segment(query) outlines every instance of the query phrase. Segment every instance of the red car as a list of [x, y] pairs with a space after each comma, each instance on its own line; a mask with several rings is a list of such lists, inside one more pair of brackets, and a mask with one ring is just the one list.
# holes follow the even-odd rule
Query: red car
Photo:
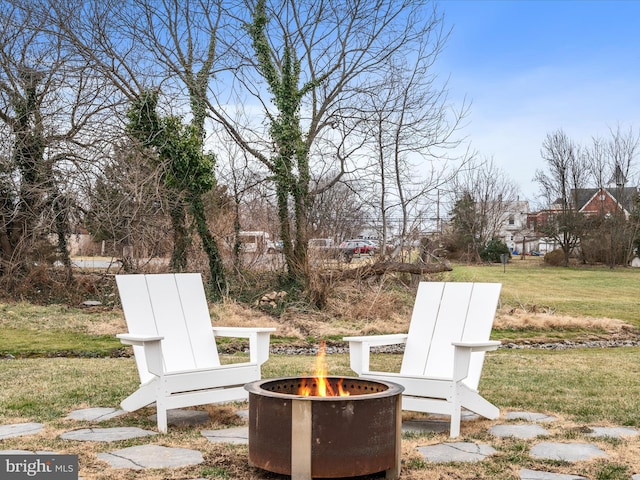
[[367, 254], [371, 255], [375, 253], [377, 246], [371, 242], [364, 240], [349, 240], [341, 243], [339, 247], [343, 253], [360, 254]]

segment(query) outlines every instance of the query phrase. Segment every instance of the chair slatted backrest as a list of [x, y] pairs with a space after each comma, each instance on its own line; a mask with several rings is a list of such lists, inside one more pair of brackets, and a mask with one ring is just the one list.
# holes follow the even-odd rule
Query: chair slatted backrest
[[[487, 283], [443, 282], [421, 282], [418, 288], [400, 373], [404, 375], [423, 376], [431, 378], [451, 378], [453, 374], [454, 348], [451, 342], [484, 342], [489, 340], [501, 288], [501, 284]], [[477, 389], [484, 360], [484, 353], [476, 353], [472, 355], [469, 374], [464, 383], [471, 388]]]
[[[116, 279], [129, 333], [135, 335], [156, 335], [163, 336], [162, 346], [165, 371], [170, 372], [211, 367], [220, 365], [211, 324], [205, 292], [200, 274], [185, 273], [181, 274], [117, 275]], [[142, 383], [153, 377], [148, 372], [142, 347], [134, 346], [135, 356]]]

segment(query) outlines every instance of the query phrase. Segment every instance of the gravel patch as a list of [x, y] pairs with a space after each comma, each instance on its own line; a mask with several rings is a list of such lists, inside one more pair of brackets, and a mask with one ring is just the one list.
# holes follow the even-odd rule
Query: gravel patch
[[[521, 343], [506, 343], [500, 346], [499, 349], [530, 349], [553, 350], [564, 350], [578, 348], [607, 348], [636, 347], [640, 346], [640, 338], [638, 339], [622, 339], [579, 341], [564, 340], [556, 342], [546, 343], [539, 343], [526, 341]], [[270, 350], [270, 354], [293, 355], [316, 355], [318, 351], [317, 347], [288, 345], [275, 346], [271, 345]], [[394, 345], [375, 347], [370, 348], [372, 353], [404, 354], [404, 344]], [[326, 348], [326, 354], [346, 354], [350, 352], [348, 346], [328, 345]]]

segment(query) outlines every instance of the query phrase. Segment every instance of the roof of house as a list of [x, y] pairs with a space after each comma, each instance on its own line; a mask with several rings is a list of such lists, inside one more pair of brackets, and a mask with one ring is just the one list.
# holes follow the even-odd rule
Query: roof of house
[[[632, 211], [635, 198], [638, 194], [638, 189], [635, 187], [601, 187], [628, 212]], [[590, 200], [602, 190], [599, 188], [572, 189], [571, 197], [576, 199], [577, 208], [580, 210], [585, 207]]]

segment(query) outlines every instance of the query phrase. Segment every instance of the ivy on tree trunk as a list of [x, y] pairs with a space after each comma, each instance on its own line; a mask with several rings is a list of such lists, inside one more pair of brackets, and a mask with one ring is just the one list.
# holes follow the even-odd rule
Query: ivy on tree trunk
[[129, 124], [129, 132], [145, 146], [154, 148], [160, 161], [164, 163], [163, 180], [170, 193], [175, 196], [171, 210], [174, 232], [177, 235], [172, 260], [172, 267], [179, 269], [186, 267], [186, 254], [182, 255], [182, 250], [186, 250], [186, 230], [174, 230], [184, 228], [184, 203], [188, 205], [207, 256], [211, 275], [211, 289], [210, 293], [213, 298], [220, 298], [226, 291], [225, 275], [219, 250], [207, 224], [202, 195], [211, 190], [215, 184], [213, 169], [215, 160], [212, 154], [203, 153], [202, 128], [198, 125], [184, 125], [180, 118], [172, 116], [160, 118], [156, 111], [158, 96], [156, 91], [145, 91], [139, 97], [128, 112]]
[[[281, 63], [274, 62], [274, 56], [265, 33], [267, 19], [264, 0], [259, 0], [249, 30], [258, 64], [259, 71], [267, 83], [277, 109], [277, 115], [270, 117], [270, 134], [275, 146], [274, 160], [271, 169], [276, 187], [281, 238], [283, 242], [283, 251], [290, 277], [304, 285], [308, 286], [308, 248], [307, 227], [311, 198], [309, 189], [310, 173], [308, 158], [308, 147], [301, 127], [299, 113], [303, 97], [321, 83], [322, 79], [310, 81], [300, 87], [300, 63], [285, 38]], [[289, 199], [293, 199], [295, 232], [290, 223]]]

